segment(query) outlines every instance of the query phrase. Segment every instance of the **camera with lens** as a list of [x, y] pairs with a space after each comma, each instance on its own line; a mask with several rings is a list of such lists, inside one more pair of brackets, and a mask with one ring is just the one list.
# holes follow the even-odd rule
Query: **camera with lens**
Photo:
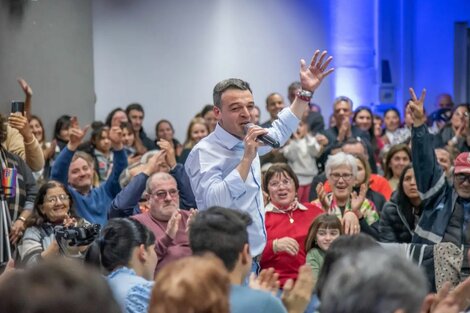
[[54, 232], [56, 240], [60, 243], [64, 241], [68, 242], [68, 246], [85, 246], [90, 244], [98, 237], [100, 230], [101, 226], [98, 224], [87, 224], [89, 225], [67, 227], [63, 226], [54, 226]]

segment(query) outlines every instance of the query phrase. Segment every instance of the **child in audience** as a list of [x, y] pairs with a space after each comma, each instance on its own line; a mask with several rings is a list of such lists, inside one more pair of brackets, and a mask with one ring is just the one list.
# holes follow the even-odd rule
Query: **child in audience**
[[91, 152], [95, 160], [95, 169], [98, 174], [100, 183], [106, 181], [111, 171], [112, 164], [113, 158], [113, 153], [111, 149], [111, 142], [108, 137], [109, 127], [103, 126], [93, 130], [90, 141], [93, 147]]
[[324, 136], [319, 134], [315, 137], [309, 133], [308, 125], [304, 120], [299, 123], [297, 131], [293, 133], [291, 139], [282, 149], [283, 154], [287, 161], [287, 162], [298, 178], [299, 182], [298, 197], [300, 202], [308, 202], [312, 179], [318, 174], [318, 169], [316, 163], [316, 158], [323, 152], [323, 146], [327, 144], [329, 140]]
[[124, 146], [128, 159], [128, 164], [130, 165], [134, 164], [140, 160], [142, 155], [148, 151], [142, 143], [139, 137], [135, 135], [131, 122], [123, 122], [120, 126], [122, 133], [122, 137]]
[[316, 218], [310, 226], [305, 244], [305, 251], [307, 251], [306, 259], [306, 263], [311, 266], [316, 281], [319, 273], [324, 261], [325, 254], [331, 243], [343, 233], [341, 221], [334, 215], [328, 214], [322, 214]]

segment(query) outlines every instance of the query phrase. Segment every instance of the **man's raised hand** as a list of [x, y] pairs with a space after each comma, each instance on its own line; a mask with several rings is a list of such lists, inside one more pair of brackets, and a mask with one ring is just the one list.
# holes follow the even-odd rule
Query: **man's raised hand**
[[313, 92], [318, 88], [324, 78], [333, 72], [334, 68], [327, 69], [329, 65], [333, 58], [330, 56], [326, 58], [327, 54], [327, 51], [323, 51], [320, 55], [320, 50], [316, 50], [314, 54], [308, 67], [304, 59], [301, 59], [300, 78], [302, 89], [307, 90]]
[[411, 96], [411, 100], [409, 105], [408, 108], [410, 110], [412, 118], [413, 118], [413, 125], [414, 127], [418, 127], [422, 125], [426, 122], [426, 117], [424, 111], [424, 102], [426, 94], [426, 89], [423, 89], [420, 98], [418, 99], [413, 88], [409, 88], [409, 91]]

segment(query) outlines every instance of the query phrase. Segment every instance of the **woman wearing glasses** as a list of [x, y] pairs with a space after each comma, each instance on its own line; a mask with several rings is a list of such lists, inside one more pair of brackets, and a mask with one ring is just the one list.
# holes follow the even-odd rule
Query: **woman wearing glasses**
[[[300, 203], [297, 199], [297, 193], [299, 186], [299, 182], [294, 172], [287, 164], [281, 163], [276, 163], [270, 167], [264, 175], [263, 188], [268, 196], [268, 203], [265, 209], [266, 213], [265, 218], [267, 237], [267, 242], [261, 257], [260, 264], [262, 268], [268, 268], [273, 267], [278, 275], [281, 287], [283, 286], [287, 279], [291, 278], [295, 280], [300, 266], [306, 263], [305, 242], [309, 228], [315, 218], [324, 212], [321, 208], [316, 207], [309, 203]], [[358, 225], [357, 219], [354, 214], [350, 214], [353, 221]]]
[[[27, 266], [35, 263], [43, 259], [54, 258], [60, 254], [60, 249], [54, 235], [54, 227], [59, 225], [70, 226], [75, 226], [84, 225], [86, 222], [78, 217], [72, 207], [72, 198], [67, 188], [57, 181], [49, 181], [41, 186], [36, 197], [32, 213], [25, 221], [25, 232], [21, 242], [18, 247], [18, 251], [21, 263]], [[71, 248], [69, 252], [77, 253], [79, 251]]]
[[[334, 214], [339, 218], [343, 220], [348, 212], [354, 213], [359, 220], [360, 228], [358, 224], [353, 225], [353, 231], [357, 232], [360, 230], [378, 239], [378, 224], [379, 216], [373, 203], [366, 198], [367, 187], [364, 183], [360, 187], [359, 192], [354, 192], [353, 189], [357, 179], [357, 161], [355, 156], [341, 152], [334, 155], [330, 155], [326, 164], [325, 170], [329, 185], [331, 186], [332, 192], [327, 194], [320, 183], [317, 187], [318, 198], [311, 203], [318, 208], [321, 208], [330, 214]], [[345, 233], [351, 232], [350, 231], [345, 224]]]

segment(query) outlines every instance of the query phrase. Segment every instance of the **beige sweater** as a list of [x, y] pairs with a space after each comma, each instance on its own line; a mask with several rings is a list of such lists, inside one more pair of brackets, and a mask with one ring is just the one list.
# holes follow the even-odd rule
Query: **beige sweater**
[[35, 137], [30, 143], [25, 143], [22, 136], [18, 130], [7, 125], [7, 137], [3, 145], [6, 150], [14, 154], [16, 154], [26, 161], [27, 165], [31, 168], [32, 171], [38, 171], [44, 168], [45, 162], [43, 152], [41, 147], [39, 143]]

